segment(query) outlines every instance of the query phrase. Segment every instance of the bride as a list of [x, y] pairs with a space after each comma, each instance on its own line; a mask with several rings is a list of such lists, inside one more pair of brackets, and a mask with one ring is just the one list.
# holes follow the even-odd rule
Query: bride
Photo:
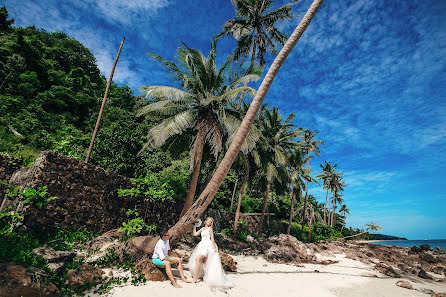
[[223, 269], [217, 247], [214, 240], [214, 236], [212, 227], [213, 223], [213, 219], [209, 216], [205, 221], [205, 226], [197, 232], [194, 224], [193, 235], [197, 236], [201, 234], [201, 240], [193, 251], [189, 260], [189, 269], [193, 277], [193, 283], [197, 282], [198, 278], [202, 278], [210, 287], [222, 287], [226, 288], [232, 286], [232, 281], [228, 278]]

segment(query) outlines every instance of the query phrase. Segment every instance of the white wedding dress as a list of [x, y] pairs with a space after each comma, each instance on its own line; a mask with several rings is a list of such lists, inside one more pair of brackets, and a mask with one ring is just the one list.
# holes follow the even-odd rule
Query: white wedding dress
[[207, 257], [206, 263], [201, 263], [200, 271], [199, 272], [198, 277], [203, 279], [205, 283], [212, 287], [216, 287], [227, 288], [232, 286], [232, 282], [225, 273], [222, 267], [220, 257], [217, 248], [217, 252], [214, 252], [209, 229], [207, 228], [201, 232], [201, 240], [198, 244], [193, 251], [189, 260], [188, 265], [190, 271], [193, 277], [195, 272], [196, 264], [195, 260], [197, 256], [202, 255]]

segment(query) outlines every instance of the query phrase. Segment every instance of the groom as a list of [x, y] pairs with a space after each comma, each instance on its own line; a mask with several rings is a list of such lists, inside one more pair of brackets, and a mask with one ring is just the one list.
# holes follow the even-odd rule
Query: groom
[[169, 235], [166, 231], [159, 232], [160, 238], [155, 246], [154, 251], [152, 258], [152, 263], [156, 266], [160, 268], [164, 268], [172, 284], [176, 288], [182, 288], [178, 284], [174, 278], [172, 271], [172, 264], [176, 264], [178, 266], [178, 270], [180, 274], [181, 280], [186, 283], [191, 283], [184, 276], [184, 274], [181, 259], [176, 257], [171, 257], [170, 254], [171, 253], [169, 241]]

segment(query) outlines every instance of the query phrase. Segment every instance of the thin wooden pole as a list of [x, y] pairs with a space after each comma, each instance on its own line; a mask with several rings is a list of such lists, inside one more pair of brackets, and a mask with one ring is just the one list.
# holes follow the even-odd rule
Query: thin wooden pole
[[117, 63], [125, 40], [125, 37], [123, 37], [121, 44], [114, 62], [112, 70], [108, 81], [103, 99], [100, 111], [97, 120], [90, 144], [85, 161], [87, 164], [91, 153], [95, 139], [99, 126], [99, 125], [103, 111], [108, 93], [111, 83], [115, 69]]

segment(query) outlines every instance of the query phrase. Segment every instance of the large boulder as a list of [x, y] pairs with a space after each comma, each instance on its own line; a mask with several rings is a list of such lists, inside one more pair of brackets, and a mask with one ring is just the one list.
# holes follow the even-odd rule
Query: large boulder
[[237, 270], [237, 263], [230, 255], [225, 253], [221, 251], [219, 251], [219, 253], [221, 261], [222, 266], [225, 271], [236, 272]]
[[418, 277], [425, 279], [433, 280], [431, 279], [433, 279], [429, 274], [428, 275], [426, 271], [421, 268], [420, 269], [418, 273]]
[[13, 264], [0, 264], [0, 296], [15, 297], [56, 296], [55, 297], [60, 295], [58, 290], [55, 285], [47, 280], [43, 271], [34, 268], [32, 272], [24, 266]]
[[393, 267], [385, 263], [381, 262], [380, 262], [376, 264], [375, 268], [380, 272], [388, 276], [395, 278], [400, 278], [400, 275], [397, 273]]
[[427, 244], [423, 244], [419, 246], [421, 247], [420, 248], [424, 251], [432, 251], [432, 248]]
[[271, 262], [278, 263], [293, 263], [297, 264], [304, 263], [312, 263], [317, 261], [316, 256], [313, 250], [307, 247], [305, 244], [298, 240], [294, 236], [282, 234], [280, 235], [271, 237], [267, 239], [261, 244], [261, 248], [264, 254], [266, 259]]
[[153, 264], [151, 259], [146, 258], [141, 261], [135, 265], [135, 270], [137, 271], [141, 271], [141, 272], [144, 276], [146, 280], [153, 281], [163, 281], [167, 280], [167, 278], [165, 274], [164, 269], [160, 269]]
[[396, 282], [396, 285], [400, 287], [413, 290], [414, 289], [412, 285], [407, 281], [401, 280], [400, 280]]
[[430, 264], [434, 264], [439, 262], [437, 258], [436, 257], [432, 255], [427, 253], [424, 253], [420, 255], [420, 259]]
[[87, 264], [82, 264], [76, 269], [72, 269], [67, 272], [68, 282], [71, 288], [75, 288], [79, 286], [84, 286], [90, 284], [92, 285], [102, 283], [103, 281], [102, 275], [104, 274], [104, 271], [91, 265]]

